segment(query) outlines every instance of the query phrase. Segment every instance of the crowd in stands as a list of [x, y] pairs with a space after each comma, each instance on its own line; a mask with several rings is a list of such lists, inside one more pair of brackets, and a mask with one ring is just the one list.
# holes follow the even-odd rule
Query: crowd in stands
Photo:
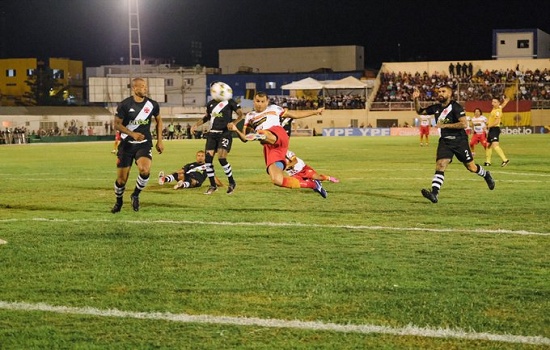
[[436, 95], [435, 90], [438, 85], [447, 84], [453, 87], [456, 95], [455, 99], [460, 101], [483, 100], [490, 100], [495, 96], [503, 96], [508, 89], [512, 89], [516, 99], [536, 101], [550, 101], [550, 70], [546, 69], [542, 70], [537, 69], [533, 71], [529, 70], [523, 71], [517, 69], [497, 70], [479, 70], [473, 74], [470, 65], [464, 64], [459, 72], [454, 70], [459, 66], [458, 62], [449, 73], [435, 72], [431, 74], [426, 73], [394, 72], [380, 74], [381, 83], [375, 98], [374, 102], [408, 102], [412, 101], [411, 95], [415, 87], [420, 89], [420, 101], [436, 101]]
[[336, 95], [311, 97], [274, 96], [270, 97], [270, 104], [276, 104], [284, 108], [287, 108], [291, 110], [305, 110], [316, 109], [320, 107], [324, 107], [327, 109], [364, 109], [366, 101], [365, 96], [353, 94], [340, 94]]

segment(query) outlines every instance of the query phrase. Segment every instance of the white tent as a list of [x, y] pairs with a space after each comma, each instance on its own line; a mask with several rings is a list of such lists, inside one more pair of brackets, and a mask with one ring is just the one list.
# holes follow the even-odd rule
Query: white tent
[[[333, 102], [336, 100], [331, 97], [336, 97], [336, 99], [341, 99], [337, 96], [345, 95], [343, 96], [352, 96], [353, 98], [347, 100], [352, 103], [352, 106], [347, 108], [365, 108], [365, 102], [367, 95], [367, 84], [352, 76], [349, 76], [340, 80], [329, 82], [324, 84], [323, 95], [331, 98]], [[353, 107], [354, 105], [359, 107]]]
[[347, 76], [349, 77], [343, 78], [343, 79], [324, 84], [324, 88], [327, 89], [365, 89], [366, 91], [367, 85], [358, 79], [352, 76]]
[[284, 90], [319, 90], [323, 88], [323, 84], [322, 84], [318, 81], [310, 77], [304, 79], [287, 84], [283, 85], [281, 88]]

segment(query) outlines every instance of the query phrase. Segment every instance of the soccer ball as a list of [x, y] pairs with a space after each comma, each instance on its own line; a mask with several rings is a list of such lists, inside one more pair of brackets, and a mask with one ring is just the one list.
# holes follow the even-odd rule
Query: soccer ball
[[229, 100], [232, 98], [233, 94], [232, 88], [227, 84], [222, 82], [216, 82], [211, 85], [210, 90], [210, 94], [213, 99], [219, 101], [224, 101]]

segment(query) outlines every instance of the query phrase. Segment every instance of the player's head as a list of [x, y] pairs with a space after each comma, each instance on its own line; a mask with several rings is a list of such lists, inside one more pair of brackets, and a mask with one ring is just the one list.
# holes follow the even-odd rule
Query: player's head
[[142, 98], [146, 96], [147, 94], [147, 85], [146, 81], [142, 78], [133, 78], [131, 86], [132, 86], [132, 90], [135, 96]]
[[500, 100], [497, 96], [493, 96], [492, 100], [491, 101], [491, 105], [495, 108], [497, 108], [500, 104]]
[[259, 91], [254, 96], [254, 110], [257, 112], [263, 112], [267, 107], [269, 103], [269, 99], [267, 93]]
[[205, 152], [202, 150], [198, 150], [196, 154], [196, 162], [201, 163], [205, 163]]
[[475, 108], [474, 112], [475, 116], [479, 116], [482, 115], [482, 112], [480, 108]]
[[451, 98], [452, 98], [453, 90], [451, 86], [446, 84], [442, 85], [439, 85], [437, 89], [437, 98], [440, 103], [450, 102]]

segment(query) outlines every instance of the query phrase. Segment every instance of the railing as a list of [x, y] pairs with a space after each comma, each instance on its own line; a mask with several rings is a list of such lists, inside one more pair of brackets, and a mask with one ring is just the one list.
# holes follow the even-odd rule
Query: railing
[[[414, 104], [412, 101], [408, 102], [401, 102], [372, 102], [369, 106], [369, 111], [414, 111]], [[550, 109], [550, 100], [542, 100], [540, 101], [532, 101], [531, 110], [541, 109]], [[420, 103], [422, 107], [425, 107], [436, 102], [432, 101], [421, 101]], [[457, 101], [464, 106], [466, 101]]]

